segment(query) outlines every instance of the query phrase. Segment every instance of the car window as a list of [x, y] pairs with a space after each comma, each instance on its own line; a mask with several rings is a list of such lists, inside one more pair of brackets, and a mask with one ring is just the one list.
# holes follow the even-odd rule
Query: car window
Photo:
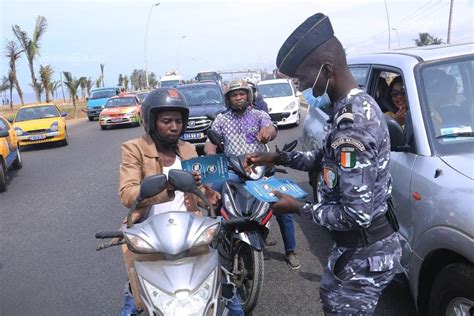
[[39, 119], [55, 117], [59, 117], [60, 115], [56, 107], [52, 106], [38, 106], [40, 107], [24, 108], [19, 110], [15, 118], [15, 122], [19, 122], [24, 121]]
[[365, 88], [367, 82], [367, 78], [369, 71], [369, 66], [354, 66], [349, 68], [353, 76], [356, 80], [357, 81], [360, 88]]
[[179, 86], [178, 88], [184, 95], [189, 106], [193, 106], [205, 104], [223, 104], [224, 102], [223, 96], [221, 92], [220, 93], [220, 88], [216, 85], [192, 85], [188, 86]]
[[92, 92], [92, 94], [90, 99], [97, 99], [108, 98], [112, 97], [116, 95], [116, 90], [114, 89], [110, 89], [112, 90], [105, 90]]
[[0, 120], [0, 131], [6, 130], [10, 129], [8, 127], [8, 125], [1, 117]]
[[265, 84], [257, 85], [257, 90], [259, 95], [260, 95], [264, 98], [272, 98], [281, 97], [292, 96], [293, 92], [291, 87], [289, 83], [276, 83], [274, 84]]
[[136, 105], [136, 98], [134, 97], [121, 97], [119, 98], [109, 99], [105, 107], [110, 108], [116, 107], [120, 107], [131, 106]]
[[425, 118], [428, 123], [430, 139], [435, 148], [435, 151], [441, 154], [454, 154], [474, 152], [474, 137], [471, 136], [474, 129], [474, 100], [473, 96], [474, 90], [473, 82], [474, 78], [473, 72], [474, 66], [474, 62], [472, 57], [468, 58], [462, 58], [452, 59], [435, 64], [428, 65], [420, 71], [422, 103], [422, 107]]

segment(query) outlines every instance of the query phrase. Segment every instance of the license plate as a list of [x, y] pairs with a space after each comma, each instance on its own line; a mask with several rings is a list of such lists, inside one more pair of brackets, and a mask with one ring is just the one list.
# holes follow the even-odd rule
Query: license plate
[[199, 139], [204, 137], [204, 133], [186, 133], [183, 135], [183, 139], [188, 140]]
[[32, 141], [45, 139], [46, 137], [46, 135], [33, 135], [35, 136], [30, 136], [29, 139], [30, 140]]

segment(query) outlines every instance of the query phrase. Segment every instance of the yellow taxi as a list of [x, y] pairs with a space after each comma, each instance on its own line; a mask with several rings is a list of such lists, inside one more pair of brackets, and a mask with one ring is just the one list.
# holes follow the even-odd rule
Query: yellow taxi
[[22, 163], [21, 154], [19, 148], [18, 140], [13, 128], [7, 120], [6, 118], [0, 115], [0, 192], [4, 192], [7, 188], [6, 179], [6, 174], [7, 170], [11, 168], [16, 169], [22, 168]]
[[20, 146], [32, 145], [41, 143], [58, 142], [64, 146], [68, 144], [68, 137], [65, 117], [67, 113], [61, 113], [59, 109], [53, 104], [47, 103], [45, 104], [29, 105], [21, 107], [18, 111], [13, 122], [14, 129], [18, 138]]

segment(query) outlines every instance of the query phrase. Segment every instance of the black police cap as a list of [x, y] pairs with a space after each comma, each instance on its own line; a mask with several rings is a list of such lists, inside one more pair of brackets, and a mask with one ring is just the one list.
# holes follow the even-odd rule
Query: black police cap
[[317, 13], [307, 19], [299, 26], [292, 33], [283, 44], [278, 53], [276, 64], [280, 72], [293, 78], [297, 68], [312, 51], [330, 39], [334, 34], [329, 18], [321, 13]]

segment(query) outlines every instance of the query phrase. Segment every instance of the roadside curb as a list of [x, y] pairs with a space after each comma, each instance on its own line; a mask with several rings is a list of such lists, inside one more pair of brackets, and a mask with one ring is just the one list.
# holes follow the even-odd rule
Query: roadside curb
[[74, 119], [66, 120], [66, 124], [70, 126], [73, 125], [75, 125], [83, 121], [85, 121], [89, 118], [85, 117], [84, 118], [80, 118]]

